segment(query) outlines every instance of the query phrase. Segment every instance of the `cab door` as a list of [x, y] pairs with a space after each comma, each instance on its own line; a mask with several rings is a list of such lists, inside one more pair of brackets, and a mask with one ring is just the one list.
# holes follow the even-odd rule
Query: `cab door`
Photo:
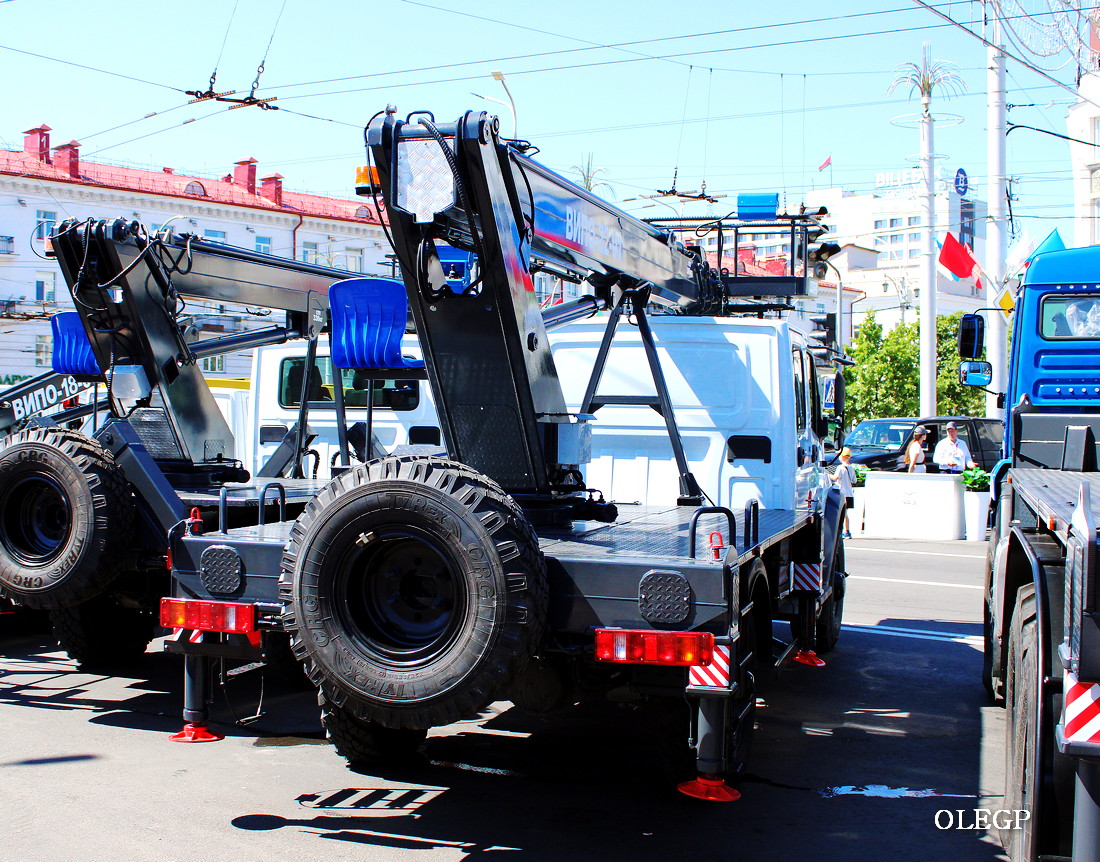
[[800, 346], [792, 346], [792, 360], [791, 364], [793, 376], [796, 453], [795, 484], [795, 505], [800, 508], [812, 506], [819, 494], [821, 444], [813, 431], [811, 419], [819, 398], [816, 388], [816, 373], [811, 356]]

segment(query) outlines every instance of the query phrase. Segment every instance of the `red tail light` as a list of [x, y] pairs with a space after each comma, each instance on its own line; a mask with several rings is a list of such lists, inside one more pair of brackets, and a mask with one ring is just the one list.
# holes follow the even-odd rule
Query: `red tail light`
[[255, 622], [256, 616], [255, 608], [252, 604], [172, 598], [161, 598], [160, 621], [161, 625], [168, 628], [231, 633], [248, 633], [256, 630]]
[[713, 634], [702, 632], [680, 632], [612, 629], [596, 629], [595, 655], [598, 661], [678, 666], [709, 665], [713, 657], [714, 639]]

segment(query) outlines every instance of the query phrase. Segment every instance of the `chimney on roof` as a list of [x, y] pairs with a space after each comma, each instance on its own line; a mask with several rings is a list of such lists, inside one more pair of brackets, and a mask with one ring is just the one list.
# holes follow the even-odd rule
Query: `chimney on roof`
[[283, 187], [282, 183], [283, 175], [276, 173], [261, 179], [261, 186], [260, 195], [279, 206], [283, 206]]
[[80, 143], [74, 140], [54, 148], [55, 156], [54, 165], [74, 179], [80, 179], [79, 147]]
[[253, 158], [249, 158], [235, 163], [233, 175], [233, 181], [235, 185], [242, 186], [251, 194], [256, 194], [257, 160]]
[[174, 168], [170, 167], [163, 167], [162, 169], [163, 173], [168, 174], [173, 174], [174, 172]]
[[47, 164], [51, 163], [49, 137], [50, 127], [43, 125], [26, 131], [24, 141], [24, 152], [31, 155], [39, 161]]

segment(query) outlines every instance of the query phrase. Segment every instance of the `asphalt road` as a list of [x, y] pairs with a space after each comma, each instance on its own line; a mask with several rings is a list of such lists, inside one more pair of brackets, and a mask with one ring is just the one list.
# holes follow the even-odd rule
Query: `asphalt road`
[[216, 716], [227, 740], [184, 746], [166, 741], [180, 726], [180, 662], [152, 647], [140, 672], [111, 678], [79, 672], [36, 626], [0, 616], [0, 859], [27, 862], [220, 862], [260, 860], [456, 860], [482, 856], [536, 860], [926, 860], [982, 862], [1001, 858], [996, 839], [973, 827], [975, 808], [998, 809], [1003, 791], [1003, 714], [987, 704], [980, 683], [980, 583], [984, 544], [857, 539], [848, 543], [849, 585], [844, 634], [822, 670], [795, 666], [784, 672], [761, 710], [750, 771], [741, 783], [742, 800], [725, 804], [696, 802], [674, 792], [653, 765], [653, 742], [635, 713], [612, 705], [534, 717], [497, 703], [480, 719], [433, 731], [415, 767], [367, 774], [351, 772], [324, 741], [310, 696], [267, 680], [260, 718], [235, 727], [232, 719], [256, 714], [260, 674], [246, 674], [230, 680]]

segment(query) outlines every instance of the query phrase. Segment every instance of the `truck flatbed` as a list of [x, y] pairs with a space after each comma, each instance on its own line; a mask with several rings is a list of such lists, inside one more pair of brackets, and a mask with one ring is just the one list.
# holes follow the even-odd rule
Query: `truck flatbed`
[[1013, 490], [1025, 500], [1041, 521], [1055, 533], [1063, 537], [1067, 535], [1074, 510], [1078, 504], [1082, 482], [1089, 485], [1093, 523], [1100, 522], [1100, 473], [1093, 473], [1029, 467], [1013, 467], [1011, 473]]

